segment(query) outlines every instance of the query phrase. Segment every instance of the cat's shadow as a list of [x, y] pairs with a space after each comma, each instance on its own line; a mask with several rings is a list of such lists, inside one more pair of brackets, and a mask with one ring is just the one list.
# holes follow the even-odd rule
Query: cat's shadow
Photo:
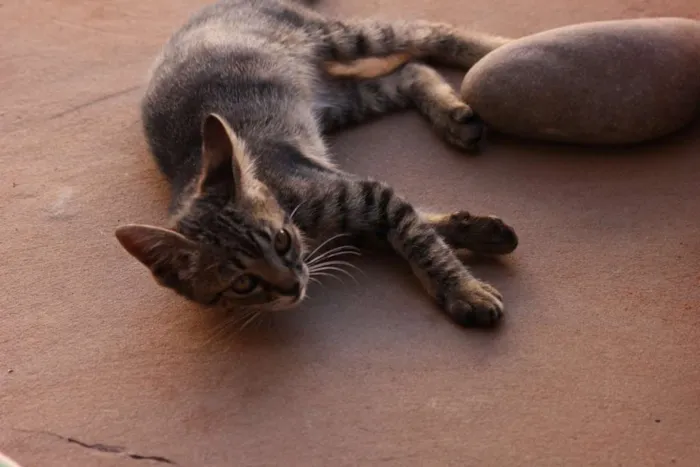
[[[506, 351], [503, 332], [509, 329], [508, 319], [493, 330], [464, 329], [451, 322], [428, 296], [405, 262], [390, 251], [379, 251], [351, 262], [365, 273], [356, 272], [357, 282], [347, 281], [343, 284], [331, 281], [310, 288], [311, 298], [298, 309], [270, 314], [244, 325], [229, 313], [202, 310], [198, 313], [191, 313], [177, 324], [181, 337], [188, 340], [188, 358], [198, 363], [182, 367], [183, 377], [205, 386], [222, 400], [237, 404], [242, 400], [249, 402], [251, 407], [259, 407], [261, 403], [279, 397], [278, 388], [299, 380], [317, 380], [319, 375], [334, 371], [336, 366], [355, 361], [352, 356], [361, 353], [384, 352], [383, 347], [389, 342], [401, 353], [406, 351], [406, 340], [423, 342], [427, 333], [439, 340], [450, 339], [454, 344], [455, 352], [469, 354], [474, 362], [486, 362]], [[488, 281], [501, 290], [507, 298], [512, 297], [514, 306], [508, 308], [507, 315], [523, 313], [516, 304], [521, 300], [526, 301], [533, 288], [522, 282], [526, 275], [520, 274], [517, 258], [470, 257], [468, 263], [476, 276]]]

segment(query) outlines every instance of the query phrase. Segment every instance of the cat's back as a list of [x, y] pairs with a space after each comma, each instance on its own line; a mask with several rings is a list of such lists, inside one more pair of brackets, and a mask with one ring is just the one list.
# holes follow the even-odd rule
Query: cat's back
[[205, 7], [195, 14], [170, 38], [155, 61], [149, 74], [147, 90], [142, 102], [142, 115], [145, 133], [153, 154], [167, 177], [172, 178], [178, 167], [196, 152], [199, 146], [199, 124], [207, 113], [216, 112], [225, 115], [235, 129], [242, 132], [265, 121], [265, 114], [284, 111], [285, 106], [311, 92], [309, 88], [313, 77], [314, 44], [304, 27], [312, 13], [278, 0], [225, 0]]
[[315, 13], [283, 0], [224, 0], [204, 7], [190, 17], [188, 21], [171, 36], [152, 67], [151, 78], [156, 80], [168, 76], [174, 67], [188, 60], [197, 59], [201, 54], [214, 52], [233, 53], [237, 51], [249, 53], [254, 52], [270, 55], [276, 55], [279, 60], [306, 58], [312, 51], [312, 43], [304, 27], [315, 20]]

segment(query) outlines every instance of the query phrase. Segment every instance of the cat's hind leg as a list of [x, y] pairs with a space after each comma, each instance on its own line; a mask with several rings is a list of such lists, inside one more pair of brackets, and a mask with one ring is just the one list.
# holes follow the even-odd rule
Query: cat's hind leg
[[363, 80], [326, 78], [321, 90], [318, 94], [316, 106], [324, 131], [332, 131], [352, 124], [356, 124], [371, 117], [411, 107], [415, 107], [447, 142], [462, 149], [474, 149], [482, 136], [483, 125], [473, 114], [471, 108], [461, 100], [450, 84], [436, 71], [427, 65], [413, 62], [405, 65], [388, 75], [377, 78]]
[[[396, 21], [390, 22], [370, 19], [351, 21], [330, 21], [319, 25], [323, 46], [322, 53], [326, 61], [326, 70], [332, 75], [340, 77], [354, 76], [359, 77], [381, 76], [403, 64], [415, 60], [429, 61], [433, 63], [467, 70], [488, 53], [509, 42], [507, 38], [470, 31], [447, 24], [423, 21]], [[380, 67], [377, 60], [368, 60], [368, 58], [385, 58]]]

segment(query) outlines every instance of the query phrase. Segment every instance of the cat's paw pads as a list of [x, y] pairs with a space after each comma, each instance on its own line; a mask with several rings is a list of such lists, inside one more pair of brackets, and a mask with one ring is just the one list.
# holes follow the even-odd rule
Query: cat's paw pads
[[458, 324], [465, 327], [479, 327], [486, 328], [496, 326], [501, 320], [504, 309], [501, 295], [495, 288], [488, 284], [474, 279], [461, 289], [459, 293], [447, 301], [446, 306], [446, 311], [452, 320]]
[[463, 150], [472, 151], [476, 150], [481, 139], [484, 133], [484, 125], [467, 104], [461, 103], [447, 111], [447, 115], [442, 130], [444, 138], [451, 144]]
[[438, 231], [452, 247], [460, 249], [467, 249], [475, 253], [494, 255], [501, 255], [510, 253], [517, 248], [519, 241], [514, 229], [498, 218], [493, 216], [474, 216], [466, 211], [460, 211], [449, 216], [442, 224], [437, 226]]

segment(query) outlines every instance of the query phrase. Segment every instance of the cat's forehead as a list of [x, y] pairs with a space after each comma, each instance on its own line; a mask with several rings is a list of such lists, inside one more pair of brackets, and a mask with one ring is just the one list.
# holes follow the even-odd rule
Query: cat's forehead
[[273, 215], [267, 212], [263, 213], [259, 209], [255, 209], [251, 206], [247, 206], [227, 205], [218, 213], [218, 217], [226, 224], [237, 224], [241, 229], [256, 230], [261, 230], [269, 232], [273, 231], [278, 228], [284, 217], [283, 213], [276, 213]]
[[262, 220], [253, 220], [253, 221], [230, 223], [221, 223], [218, 229], [211, 229], [210, 234], [215, 240], [215, 244], [227, 255], [245, 256], [251, 258], [258, 258], [264, 256], [267, 251], [271, 248], [278, 228], [269, 222]]
[[263, 225], [239, 225], [235, 228], [221, 230], [217, 232], [211, 232], [216, 238], [216, 245], [224, 249], [225, 251], [234, 253], [242, 250], [250, 255], [259, 256], [270, 244], [273, 238], [272, 230], [269, 226]]
[[274, 226], [269, 220], [257, 217], [251, 213], [228, 207], [225, 207], [215, 214], [214, 218], [201, 223], [203, 227], [207, 228], [219, 235], [236, 239], [241, 237], [247, 238], [252, 235], [259, 236], [269, 236], [274, 230]]

